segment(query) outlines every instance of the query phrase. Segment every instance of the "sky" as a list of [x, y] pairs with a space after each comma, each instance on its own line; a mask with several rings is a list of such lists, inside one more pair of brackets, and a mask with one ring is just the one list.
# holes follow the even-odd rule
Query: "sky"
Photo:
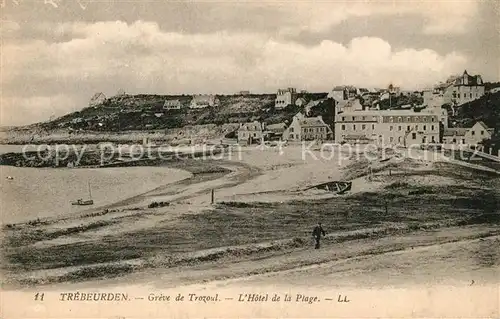
[[99, 91], [110, 97], [121, 89], [130, 94], [182, 94], [205, 93], [231, 94], [243, 90], [259, 93], [273, 93], [279, 88], [291, 87], [312, 92], [327, 92], [337, 85], [355, 85], [359, 87], [384, 88], [391, 84], [410, 90], [426, 88], [466, 69], [469, 74], [481, 74], [484, 81], [500, 81], [500, 5], [494, 0], [470, 1], [394, 1], [287, 1], [255, 0], [239, 1], [83, 0], [1, 0], [1, 102], [0, 125], [23, 125], [63, 115], [86, 107], [91, 97]]

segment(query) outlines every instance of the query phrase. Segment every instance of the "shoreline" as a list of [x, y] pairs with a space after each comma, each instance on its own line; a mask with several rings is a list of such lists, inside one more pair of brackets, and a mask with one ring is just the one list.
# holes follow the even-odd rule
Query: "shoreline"
[[[1, 268], [9, 270], [11, 279], [27, 285], [44, 286], [76, 282], [85, 285], [96, 281], [114, 283], [134, 278], [145, 282], [163, 272], [161, 282], [166, 285], [183, 286], [195, 279], [201, 282], [227, 278], [239, 273], [243, 278], [285, 266], [297, 269], [311, 262], [308, 228], [320, 219], [327, 225], [329, 234], [345, 234], [343, 239], [329, 236], [325, 237], [325, 251], [362, 243], [370, 245], [378, 242], [393, 244], [395, 250], [402, 248], [394, 240], [408, 241], [420, 234], [432, 241], [436, 233], [445, 233], [460, 226], [471, 230], [469, 237], [484, 236], [485, 231], [499, 223], [495, 202], [498, 197], [498, 175], [449, 163], [428, 163], [413, 159], [398, 161], [382, 160], [371, 181], [366, 178], [366, 164], [353, 161], [346, 165], [334, 166], [328, 161], [305, 161], [296, 153], [289, 152], [282, 158], [273, 150], [254, 152], [244, 152], [243, 161], [214, 161], [214, 165], [231, 166], [236, 170], [217, 178], [206, 181], [203, 174], [193, 175], [202, 178], [192, 183], [180, 182], [145, 196], [123, 208], [112, 209], [107, 214], [76, 219], [84, 228], [69, 229], [68, 224], [40, 225], [3, 234], [11, 242], [2, 249], [7, 262]], [[344, 196], [326, 196], [328, 192], [305, 195], [303, 189], [327, 179], [342, 179], [343, 175], [359, 179], [351, 193]], [[146, 208], [151, 201], [169, 203], [166, 207]], [[216, 190], [216, 204], [210, 204], [210, 192]], [[330, 255], [315, 262], [323, 263], [332, 261]], [[192, 160], [193, 168], [207, 162]], [[352, 250], [353, 257], [363, 255], [361, 251]], [[478, 181], [469, 179], [473, 171]], [[29, 260], [38, 260], [38, 263], [25, 264]], [[180, 271], [186, 274], [181, 277], [174, 275]], [[59, 232], [54, 232], [55, 227], [63, 227]], [[31, 272], [39, 274], [34, 277], [28, 276]], [[287, 196], [277, 196], [280, 192]]]

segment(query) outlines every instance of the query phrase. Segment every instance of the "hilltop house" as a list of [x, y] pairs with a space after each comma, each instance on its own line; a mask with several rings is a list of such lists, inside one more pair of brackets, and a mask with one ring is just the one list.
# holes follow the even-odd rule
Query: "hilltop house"
[[474, 124], [471, 128], [448, 128], [444, 130], [443, 137], [443, 143], [448, 144], [458, 144], [470, 146], [477, 146], [481, 142], [486, 139], [490, 139], [494, 133], [494, 129], [488, 128], [484, 122], [480, 121]]
[[89, 103], [89, 107], [94, 107], [100, 105], [104, 103], [106, 99], [106, 97], [102, 92], [98, 92], [100, 93], [96, 93], [90, 100]]
[[209, 94], [211, 95], [194, 95], [189, 106], [191, 108], [199, 108], [214, 107], [218, 106], [220, 102], [218, 98], [214, 95]]
[[315, 117], [305, 117], [300, 113], [293, 117], [292, 122], [288, 128], [286, 128], [283, 134], [283, 139], [289, 141], [297, 141], [320, 140], [326, 140], [332, 138], [332, 131], [330, 127], [324, 122], [321, 116]]
[[438, 103], [459, 105], [481, 98], [485, 93], [485, 88], [481, 75], [469, 75], [466, 70], [461, 76], [450, 76], [445, 83], [441, 83], [435, 86], [433, 89], [424, 91], [423, 96], [425, 105], [430, 105]]
[[358, 89], [353, 86], [335, 86], [332, 91], [328, 94], [328, 98], [332, 98], [338, 102], [345, 101], [352, 98], [356, 97], [358, 94]]
[[238, 129], [237, 134], [238, 143], [241, 144], [247, 145], [255, 143], [260, 143], [264, 136], [264, 124], [257, 121], [246, 123], [241, 123]]
[[275, 103], [275, 108], [278, 109], [284, 108], [289, 105], [294, 105], [297, 99], [297, 95], [296, 90], [295, 88], [289, 88], [287, 89], [279, 89], [276, 96]]
[[172, 99], [174, 100], [165, 100], [164, 104], [163, 105], [163, 109], [168, 110], [177, 110], [181, 109], [181, 104], [180, 100], [176, 99]]

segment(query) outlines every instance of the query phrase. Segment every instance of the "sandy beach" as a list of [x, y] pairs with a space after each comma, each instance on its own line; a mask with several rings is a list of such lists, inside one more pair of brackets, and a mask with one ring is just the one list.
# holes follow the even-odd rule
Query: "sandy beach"
[[[54, 217], [33, 225], [13, 224], [3, 228], [3, 289], [43, 286], [50, 290], [63, 287], [124, 286], [131, 281], [164, 289], [201, 284], [206, 287], [222, 287], [280, 285], [295, 285], [300, 282], [319, 287], [396, 287], [411, 284], [426, 284], [437, 281], [446, 284], [462, 284], [473, 280], [485, 284], [498, 283], [499, 257], [495, 251], [482, 248], [498, 246], [500, 232], [498, 228], [498, 174], [487, 170], [478, 170], [453, 163], [430, 161], [414, 158], [399, 158], [390, 154], [368, 163], [356, 158], [346, 158], [341, 154], [328, 159], [304, 158], [300, 146], [288, 146], [281, 155], [277, 149], [258, 150], [244, 147], [238, 157], [183, 163], [187, 171], [196, 166], [196, 172], [151, 191], [94, 210], [64, 218]], [[305, 190], [311, 186], [331, 180], [350, 180], [354, 185], [348, 194], [340, 195], [320, 190]], [[321, 250], [314, 250], [310, 232], [317, 221], [322, 221], [327, 231]], [[147, 208], [151, 202], [167, 202], [165, 207]], [[225, 168], [228, 173], [210, 173], [214, 166]], [[447, 271], [450, 264], [458, 267], [456, 271]], [[420, 192], [418, 196], [407, 195], [416, 190]], [[212, 189], [215, 195], [215, 203], [211, 203]], [[372, 167], [373, 174], [368, 174], [368, 167]], [[477, 200], [481, 196], [491, 201]], [[471, 179], [472, 169], [476, 177]]]

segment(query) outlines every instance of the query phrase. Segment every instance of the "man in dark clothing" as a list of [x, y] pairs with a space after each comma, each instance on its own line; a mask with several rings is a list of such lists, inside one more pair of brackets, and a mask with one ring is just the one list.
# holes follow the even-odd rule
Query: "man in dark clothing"
[[313, 233], [312, 234], [315, 239], [316, 243], [315, 245], [315, 249], [319, 249], [320, 247], [320, 241], [321, 235], [325, 236], [326, 234], [323, 228], [321, 223], [317, 223], [319, 224], [313, 229]]

